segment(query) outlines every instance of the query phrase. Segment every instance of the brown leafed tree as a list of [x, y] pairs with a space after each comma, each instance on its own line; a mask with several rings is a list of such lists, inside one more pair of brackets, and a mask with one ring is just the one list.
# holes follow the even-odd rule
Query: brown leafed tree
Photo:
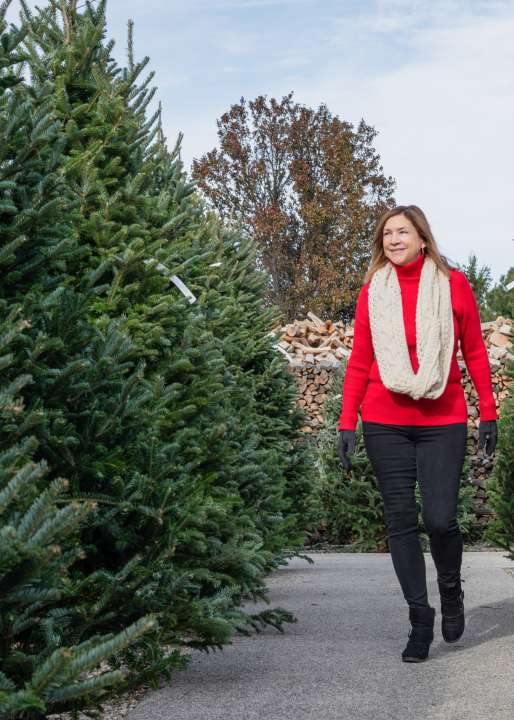
[[395, 204], [392, 196], [394, 179], [384, 177], [378, 154], [371, 144], [377, 132], [362, 120], [355, 131], [353, 125], [332, 115], [324, 103], [316, 110], [294, 103], [291, 92], [280, 101], [262, 95], [247, 103], [243, 98], [217, 121], [219, 146], [193, 162], [192, 173], [209, 202], [225, 222], [237, 224], [243, 233], [251, 236], [258, 242], [260, 266], [268, 270], [270, 278], [268, 302], [281, 308], [287, 321], [302, 317], [310, 310], [325, 318], [349, 320], [353, 314], [356, 299], [370, 256], [373, 229], [380, 215]]

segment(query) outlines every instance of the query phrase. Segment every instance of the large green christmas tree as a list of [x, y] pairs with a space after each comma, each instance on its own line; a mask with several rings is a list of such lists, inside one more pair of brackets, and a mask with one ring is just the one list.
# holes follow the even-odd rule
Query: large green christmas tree
[[11, 372], [21, 361], [14, 349], [30, 325], [21, 315], [21, 309], [13, 306], [7, 316], [0, 320], [0, 715], [4, 718], [44, 718], [48, 713], [98, 707], [114, 686], [122, 684], [123, 676], [119, 670], [97, 670], [102, 662], [117, 656], [121, 657], [128, 647], [155, 627], [155, 620], [150, 617], [141, 618], [126, 629], [116, 634], [82, 636], [87, 627], [102, 625], [106, 595], [103, 585], [92, 575], [76, 580], [72, 567], [84, 556], [77, 540], [78, 531], [94, 510], [94, 503], [73, 501], [68, 494], [69, 481], [56, 476], [42, 491], [38, 489], [49, 475], [50, 469], [44, 460], [33, 461], [38, 445], [36, 438], [25, 433], [39, 412], [26, 409], [19, 393], [34, 382], [30, 375]]
[[[105, 44], [105, 2], [78, 10], [75, 2], [54, 3], [32, 14], [24, 3], [23, 21], [30, 28], [24, 43], [31, 80], [9, 102], [22, 104], [29, 95], [33, 108], [27, 121], [13, 125], [6, 107], [2, 119], [10, 165], [18, 165], [12, 212], [4, 216], [3, 237], [11, 246], [2, 297], [6, 305], [19, 300], [31, 327], [18, 346], [23, 370], [34, 377], [30, 392], [22, 395], [36, 421], [32, 427], [41, 457], [48, 458], [53, 473], [67, 477], [74, 498], [95, 500], [99, 507], [80, 535], [87, 556], [74, 568], [76, 582], [95, 573], [103, 588], [102, 611], [89, 626], [89, 632], [115, 632], [152, 610], [159, 619], [159, 630], [127, 658], [141, 679], [183, 662], [177, 654], [166, 655], [163, 646], [221, 647], [235, 630], [293, 619], [281, 608], [249, 616], [240, 606], [245, 599], [268, 598], [264, 574], [301, 550], [313, 519], [310, 507], [312, 456], [299, 431], [302, 420], [294, 405], [296, 386], [273, 347], [270, 328], [276, 316], [262, 311], [264, 279], [255, 271], [253, 248], [233, 233], [228, 233], [206, 212], [179, 159], [179, 143], [168, 153], [158, 112], [148, 119], [149, 78], [137, 84], [148, 59], [134, 64], [131, 48], [127, 68], [119, 68], [110, 56], [111, 43]], [[178, 277], [197, 299], [191, 304], [173, 282]], [[42, 130], [37, 153], [25, 149]], [[22, 222], [27, 244], [18, 239]], [[130, 572], [125, 583], [115, 579]]]

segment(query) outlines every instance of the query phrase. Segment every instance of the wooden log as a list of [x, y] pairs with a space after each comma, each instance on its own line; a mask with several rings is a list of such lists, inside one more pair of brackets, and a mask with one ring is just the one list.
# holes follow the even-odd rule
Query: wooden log
[[312, 312], [307, 312], [307, 316], [317, 327], [326, 331], [326, 328], [324, 322]]
[[319, 347], [325, 347], [331, 345], [332, 341], [337, 338], [338, 334], [337, 332], [333, 332], [325, 339], [320, 343]]
[[327, 352], [327, 348], [313, 347], [312, 346], [303, 344], [300, 340], [293, 340], [291, 344], [305, 353], [310, 353], [314, 355], [319, 354], [323, 354]]

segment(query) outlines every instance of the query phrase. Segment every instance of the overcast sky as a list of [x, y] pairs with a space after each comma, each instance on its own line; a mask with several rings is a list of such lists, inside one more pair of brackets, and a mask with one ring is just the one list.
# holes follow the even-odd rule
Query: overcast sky
[[[396, 178], [396, 202], [417, 204], [425, 211], [441, 251], [454, 261], [464, 264], [472, 251], [478, 256], [479, 265], [489, 264], [495, 282], [514, 262], [514, 0], [232, 0], [108, 0], [108, 36], [116, 39], [115, 58], [125, 64], [127, 19], [135, 20], [135, 58], [150, 55], [149, 68], [155, 70], [156, 99], [162, 100], [165, 131], [171, 148], [179, 131], [183, 132], [182, 157], [186, 165], [216, 145], [216, 120], [242, 97], [250, 100], [261, 94], [280, 98], [292, 90], [296, 102], [314, 107], [324, 102], [332, 113], [356, 126], [361, 118], [379, 132], [373, 143], [381, 157], [384, 174]], [[9, 19], [17, 19], [17, 0], [9, 11]], [[28, 4], [45, 6], [45, 0]]]

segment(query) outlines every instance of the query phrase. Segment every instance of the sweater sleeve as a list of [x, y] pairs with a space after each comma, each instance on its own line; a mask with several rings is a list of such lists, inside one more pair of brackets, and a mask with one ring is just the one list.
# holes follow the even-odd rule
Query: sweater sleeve
[[368, 283], [362, 287], [358, 297], [356, 307], [352, 350], [347, 362], [342, 394], [342, 406], [338, 426], [339, 430], [347, 429], [352, 430], [356, 429], [359, 409], [367, 388], [369, 373], [374, 357], [368, 310]]
[[466, 366], [478, 396], [480, 417], [480, 421], [494, 420], [498, 418], [492, 386], [491, 372], [488, 354], [483, 338], [481, 328], [481, 321], [478, 306], [471, 286], [468, 279], [464, 273], [460, 273], [460, 288], [462, 296], [462, 311], [460, 317], [460, 346]]

